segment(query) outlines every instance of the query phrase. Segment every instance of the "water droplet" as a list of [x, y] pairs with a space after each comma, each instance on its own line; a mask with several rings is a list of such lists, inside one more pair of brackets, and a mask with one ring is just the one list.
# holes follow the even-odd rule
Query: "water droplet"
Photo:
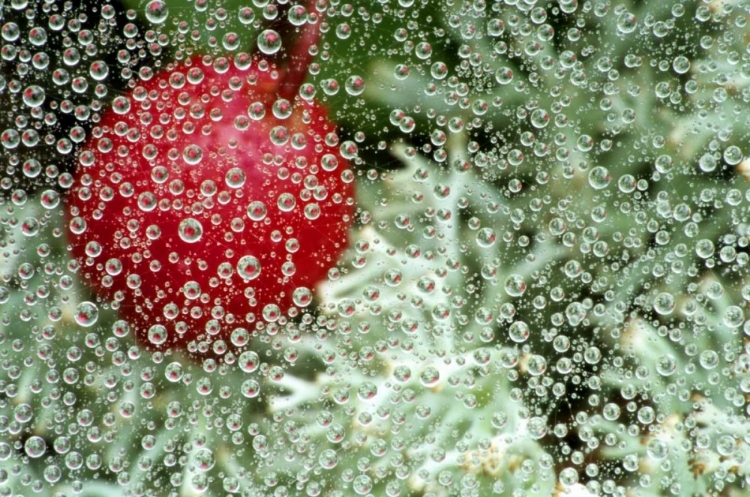
[[656, 369], [659, 374], [663, 376], [671, 376], [677, 369], [677, 360], [673, 355], [669, 354], [664, 354], [657, 359], [656, 365]]
[[148, 338], [149, 342], [155, 345], [160, 345], [166, 342], [168, 334], [166, 328], [162, 325], [157, 324], [151, 326], [148, 331]]
[[182, 155], [183, 158], [187, 164], [193, 166], [198, 165], [201, 161], [203, 157], [203, 150], [198, 145], [194, 144], [190, 144], [184, 148]]
[[259, 368], [260, 364], [260, 359], [257, 353], [253, 351], [246, 351], [239, 355], [238, 364], [241, 370], [246, 373], [251, 373], [255, 371]]
[[671, 314], [674, 310], [676, 303], [673, 295], [669, 293], [665, 292], [660, 292], [655, 298], [653, 303], [653, 307], [656, 312], [662, 315], [667, 315]]
[[364, 92], [365, 88], [365, 81], [361, 76], [353, 75], [346, 79], [345, 85], [345, 89], [348, 94], [354, 96], [359, 96]]
[[284, 193], [280, 194], [277, 200], [277, 205], [279, 209], [283, 212], [291, 212], [296, 205], [296, 200], [294, 196], [290, 193]]
[[238, 12], [238, 20], [244, 25], [248, 25], [252, 24], [255, 19], [255, 14], [253, 10], [249, 7], [241, 7]]
[[559, 479], [560, 483], [563, 487], [569, 488], [576, 484], [579, 479], [579, 475], [577, 470], [570, 467], [566, 467], [560, 471]]
[[105, 61], [100, 60], [96, 60], [90, 64], [89, 69], [89, 73], [92, 78], [96, 81], [105, 81], [109, 73], [109, 68]]
[[299, 287], [294, 290], [293, 295], [293, 301], [296, 306], [301, 307], [305, 307], [309, 306], [312, 301], [313, 297], [312, 293], [309, 288], [303, 287]]
[[715, 170], [718, 164], [718, 162], [713, 155], [709, 153], [704, 153], [698, 161], [699, 168], [705, 172], [711, 172]]
[[196, 219], [192, 218], [186, 218], [179, 223], [178, 228], [179, 238], [188, 243], [196, 243], [201, 239], [203, 232], [202, 224]]
[[346, 23], [340, 23], [336, 28], [336, 35], [339, 39], [344, 40], [348, 39], [352, 32], [350, 25]]
[[258, 277], [261, 271], [261, 265], [259, 261], [256, 257], [247, 255], [240, 258], [237, 264], [237, 271], [240, 277], [246, 280], [252, 280]]
[[172, 362], [166, 366], [165, 371], [165, 376], [167, 380], [174, 383], [180, 381], [183, 377], [183, 365], [179, 362]]
[[505, 290], [508, 295], [512, 297], [519, 297], [525, 293], [527, 286], [525, 281], [522, 276], [517, 274], [513, 274], [508, 277], [505, 282]]
[[531, 117], [531, 122], [534, 127], [538, 129], [543, 129], [549, 124], [550, 118], [549, 114], [543, 109], [537, 109], [532, 112]]
[[739, 147], [735, 145], [731, 145], [725, 149], [723, 156], [726, 163], [732, 166], [736, 166], [738, 164], [742, 161], [744, 155]]
[[426, 387], [431, 387], [438, 383], [440, 379], [440, 374], [437, 368], [429, 366], [420, 372], [419, 378], [422, 385]]
[[733, 306], [728, 307], [724, 312], [722, 322], [729, 328], [734, 329], [739, 328], [743, 324], [744, 320], [744, 313], [742, 309], [738, 306]]
[[24, 103], [25, 104], [30, 107], [38, 107], [44, 102], [45, 98], [45, 93], [44, 89], [37, 85], [29, 85], [23, 92], [22, 98]]
[[510, 68], [506, 67], [502, 67], [497, 70], [495, 74], [495, 78], [498, 83], [502, 85], [506, 85], [512, 82], [514, 74]]
[[435, 79], [440, 80], [444, 79], [447, 75], [449, 71], [448, 65], [443, 62], [439, 61], [432, 64], [430, 71], [431, 76]]
[[261, 51], [263, 53], [267, 55], [272, 55], [278, 52], [282, 46], [282, 39], [278, 32], [270, 29], [266, 29], [260, 33], [257, 39], [258, 47]]
[[494, 230], [490, 228], [483, 228], [478, 231], [476, 237], [477, 243], [480, 247], [484, 248], [488, 248], [494, 245], [495, 241], [496, 243], [497, 236]]
[[690, 59], [689, 59], [683, 55], [677, 55], [672, 62], [672, 66], [677, 74], [684, 74], [690, 70]]
[[2, 132], [0, 136], [0, 143], [2, 143], [3, 147], [7, 149], [15, 149], [19, 145], [21, 137], [17, 130], [10, 128]]
[[523, 343], [529, 338], [530, 332], [528, 325], [522, 321], [515, 321], [509, 326], [508, 333], [511, 340], [517, 343]]
[[161, 0], [150, 0], [145, 7], [145, 15], [148, 21], [154, 24], [162, 24], [167, 20], [169, 13], [167, 3]]
[[243, 187], [245, 183], [247, 178], [245, 172], [240, 168], [236, 167], [230, 169], [225, 176], [225, 181], [228, 187], [234, 189], [238, 189]]
[[617, 29], [622, 33], [627, 34], [632, 33], [636, 29], [637, 25], [637, 20], [636, 16], [628, 12], [623, 12], [617, 19]]
[[79, 303], [76, 307], [75, 315], [74, 317], [77, 324], [84, 327], [88, 327], [92, 326], [97, 322], [99, 314], [98, 306], [92, 302], [86, 301]]
[[291, 24], [295, 26], [303, 26], [307, 21], [307, 11], [305, 7], [301, 5], [294, 5], [289, 8], [288, 15], [288, 19]]
[[24, 445], [25, 454], [32, 458], [38, 458], [44, 455], [47, 449], [46, 442], [42, 437], [34, 435], [28, 438]]
[[273, 103], [272, 111], [274, 116], [279, 119], [285, 119], [292, 115], [292, 104], [290, 101], [283, 98], [280, 98]]
[[704, 350], [699, 357], [699, 363], [703, 368], [708, 370], [713, 369], [718, 365], [719, 361], [719, 355], [715, 351], [711, 350]]
[[590, 170], [588, 177], [589, 183], [593, 188], [598, 190], [606, 188], [610, 184], [611, 178], [609, 171], [604, 167], [600, 166], [596, 166]]

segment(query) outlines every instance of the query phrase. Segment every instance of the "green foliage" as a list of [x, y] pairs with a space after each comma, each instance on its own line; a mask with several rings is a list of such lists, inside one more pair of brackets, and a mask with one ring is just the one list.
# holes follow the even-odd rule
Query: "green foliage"
[[[402, 2], [330, 3], [319, 66], [309, 78], [343, 127], [341, 140], [357, 147], [357, 219], [348, 253], [317, 291], [317, 306], [271, 322], [246, 323], [254, 338], [249, 348], [213, 360], [180, 352], [152, 353], [135, 343], [114, 309], [88, 290], [66, 248], [64, 202], [50, 206], [48, 190], [19, 187], [27, 157], [52, 157], [74, 163], [75, 153], [10, 146], [4, 137], [0, 256], [0, 494], [83, 495], [432, 495], [745, 495], [750, 479], [747, 395], [750, 391], [748, 248], [748, 131], [750, 123], [750, 53], [747, 37], [747, 1], [590, 1]], [[266, 2], [255, 1], [256, 22], [241, 30], [236, 21], [239, 4], [169, 3], [172, 19], [193, 22], [204, 37], [236, 30], [251, 50]], [[364, 94], [347, 93], [345, 81], [355, 75], [366, 81]], [[181, 50], [178, 28], [168, 22], [158, 30], [176, 40], [169, 50]], [[28, 114], [18, 94], [9, 94], [18, 117]], [[227, 9], [229, 21], [212, 26], [219, 8]], [[62, 180], [41, 186], [65, 191]], [[331, 91], [331, 78], [345, 90]], [[9, 91], [10, 75], [0, 87]]]

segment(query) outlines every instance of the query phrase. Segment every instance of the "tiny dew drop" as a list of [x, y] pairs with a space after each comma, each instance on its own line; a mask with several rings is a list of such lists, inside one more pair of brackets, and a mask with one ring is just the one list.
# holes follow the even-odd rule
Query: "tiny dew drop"
[[711, 153], [704, 153], [698, 160], [698, 166], [700, 170], [706, 173], [709, 173], [717, 168], [718, 162]]
[[524, 294], [526, 290], [527, 286], [525, 281], [522, 276], [517, 274], [513, 274], [508, 277], [505, 282], [505, 290], [508, 295], [512, 297], [518, 297]]
[[659, 314], [663, 315], [667, 315], [672, 313], [676, 305], [674, 297], [672, 294], [665, 292], [660, 292], [656, 297], [653, 304], [654, 310]]
[[243, 187], [245, 183], [247, 178], [245, 172], [240, 168], [235, 167], [230, 169], [225, 176], [225, 180], [228, 187], [234, 189], [238, 189]]
[[488, 248], [494, 245], [495, 241], [496, 243], [497, 236], [494, 230], [490, 228], [483, 228], [478, 231], [476, 237], [477, 243], [480, 247], [484, 248]]
[[279, 209], [283, 212], [289, 212], [293, 210], [296, 204], [296, 200], [294, 196], [290, 193], [284, 193], [280, 194], [277, 200], [277, 205]]
[[529, 338], [530, 332], [528, 325], [523, 321], [515, 321], [509, 326], [508, 333], [511, 340], [517, 343], [523, 343]]
[[167, 329], [162, 325], [157, 324], [150, 327], [148, 331], [148, 338], [149, 342], [155, 345], [160, 345], [166, 342], [167, 338]]
[[589, 183], [593, 188], [598, 190], [606, 188], [609, 184], [611, 180], [611, 176], [607, 168], [600, 166], [598, 166], [591, 169], [589, 173]]
[[628, 12], [623, 12], [617, 19], [617, 28], [621, 33], [626, 34], [632, 33], [636, 28], [637, 24], [637, 20], [636, 16]]
[[199, 164], [203, 157], [203, 151], [199, 145], [191, 144], [184, 148], [182, 156], [186, 163], [191, 166], [195, 166]]
[[259, 368], [260, 364], [260, 359], [257, 353], [253, 351], [246, 351], [239, 355], [238, 364], [241, 370], [245, 373], [251, 373], [255, 371]]
[[279, 119], [287, 119], [292, 115], [293, 107], [290, 101], [282, 98], [275, 101], [272, 107], [272, 111], [274, 116]]
[[37, 85], [29, 85], [23, 92], [22, 98], [24, 103], [25, 104], [30, 107], [37, 107], [41, 105], [45, 100], [45, 93], [44, 89]]
[[282, 39], [278, 32], [271, 29], [266, 29], [259, 34], [257, 39], [258, 47], [263, 54], [272, 55], [276, 53], [281, 49], [282, 43]]
[[299, 287], [294, 290], [293, 295], [293, 301], [296, 306], [301, 307], [305, 307], [309, 306], [312, 301], [313, 297], [311, 290], [305, 287]]
[[77, 304], [74, 318], [76, 323], [81, 326], [86, 327], [92, 326], [97, 322], [99, 314], [99, 309], [93, 302], [85, 301]]
[[263, 202], [259, 201], [253, 201], [248, 205], [247, 212], [248, 216], [251, 220], [256, 222], [261, 221], [267, 216], [267, 210], [266, 206]]
[[195, 218], [190, 217], [182, 220], [177, 228], [177, 232], [179, 235], [181, 240], [188, 243], [195, 243], [199, 241], [203, 235], [203, 225]]
[[735, 145], [731, 145], [724, 150], [723, 157], [726, 163], [732, 166], [735, 166], [741, 162], [743, 158], [743, 154], [740, 148]]
[[364, 92], [365, 88], [365, 81], [361, 76], [353, 75], [346, 79], [345, 88], [347, 93], [352, 96], [359, 96]]
[[429, 366], [420, 372], [419, 376], [420, 382], [423, 386], [427, 387], [431, 387], [435, 385], [439, 382], [440, 378], [440, 374], [438, 369], [432, 366]]
[[252, 280], [258, 277], [261, 271], [261, 265], [258, 259], [253, 256], [246, 255], [240, 258], [237, 264], [237, 271], [240, 277], [246, 280]]
[[167, 20], [169, 13], [167, 3], [162, 0], [152, 0], [146, 4], [145, 11], [145, 15], [148, 21], [154, 24], [162, 24]]
[[44, 455], [47, 449], [46, 441], [41, 437], [35, 435], [28, 438], [24, 444], [24, 448], [26, 455], [32, 458], [38, 458]]

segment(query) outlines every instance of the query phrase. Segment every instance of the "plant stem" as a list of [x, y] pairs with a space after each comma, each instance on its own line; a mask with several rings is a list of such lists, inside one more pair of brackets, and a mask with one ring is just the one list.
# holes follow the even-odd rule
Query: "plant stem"
[[310, 52], [310, 47], [317, 44], [320, 38], [320, 25], [323, 21], [325, 14], [325, 10], [319, 11], [315, 6], [324, 3], [317, 0], [308, 0], [307, 9], [308, 13], [318, 11], [318, 20], [314, 23], [309, 22], [301, 27], [301, 31], [291, 48], [287, 51], [286, 72], [283, 81], [280, 85], [279, 90], [279, 97], [292, 101], [300, 87], [307, 77], [309, 67], [313, 60], [313, 56]]

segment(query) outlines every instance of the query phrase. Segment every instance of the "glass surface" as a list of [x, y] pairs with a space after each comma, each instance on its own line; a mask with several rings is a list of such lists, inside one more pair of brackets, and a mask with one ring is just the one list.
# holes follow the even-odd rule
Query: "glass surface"
[[0, 495], [85, 496], [573, 496], [750, 495], [750, 320], [750, 248], [750, 3], [746, 0], [370, 0], [348, 3], [337, 0], [114, 0], [108, 1], [4, 0], [0, 10]]

